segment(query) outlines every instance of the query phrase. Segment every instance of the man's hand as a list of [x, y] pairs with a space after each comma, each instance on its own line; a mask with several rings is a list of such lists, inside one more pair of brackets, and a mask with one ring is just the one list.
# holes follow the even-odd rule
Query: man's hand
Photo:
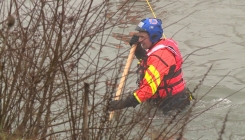
[[138, 43], [139, 37], [140, 36], [134, 35], [133, 35], [129, 43], [130, 45], [131, 46], [137, 43]]
[[139, 103], [135, 98], [133, 95], [129, 95], [128, 97], [127, 95], [127, 98], [120, 100], [115, 100], [110, 102], [109, 105], [109, 111], [119, 110], [124, 108], [131, 107], [136, 107]]
[[109, 111], [112, 111], [121, 109], [125, 108], [123, 107], [126, 106], [123, 102], [122, 100], [113, 100], [115, 101], [111, 101], [109, 105]]
[[135, 44], [137, 45], [135, 52], [135, 55], [137, 59], [141, 59], [146, 58], [147, 54], [146, 56], [146, 51], [141, 47], [140, 43], [138, 43], [139, 36], [135, 35], [133, 35], [131, 39], [129, 45], [130, 43], [130, 47], [131, 46]]

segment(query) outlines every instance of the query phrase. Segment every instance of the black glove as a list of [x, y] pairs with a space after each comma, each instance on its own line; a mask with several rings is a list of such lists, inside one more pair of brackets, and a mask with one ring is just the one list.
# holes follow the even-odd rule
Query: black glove
[[140, 36], [134, 35], [133, 35], [129, 43], [131, 47], [134, 43], [135, 44], [138, 43], [139, 37]]
[[146, 52], [145, 49], [142, 48], [140, 44], [141, 43], [138, 43], [139, 36], [135, 35], [133, 35], [131, 39], [129, 44], [130, 44], [131, 47], [133, 44], [136, 44], [137, 46], [135, 51], [135, 55], [137, 59], [141, 59], [146, 58], [147, 54], [146, 56]]
[[133, 95], [129, 95], [126, 99], [118, 100], [111, 101], [109, 105], [109, 111], [119, 110], [125, 108], [130, 107], [134, 107], [138, 105], [139, 103], [135, 98]]
[[142, 48], [140, 44], [138, 44], [135, 51], [135, 55], [137, 59], [142, 59], [147, 58], [147, 54], [146, 50]]

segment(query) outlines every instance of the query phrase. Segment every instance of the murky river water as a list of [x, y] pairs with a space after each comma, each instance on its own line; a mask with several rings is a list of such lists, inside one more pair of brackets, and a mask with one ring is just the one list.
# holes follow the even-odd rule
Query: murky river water
[[[195, 109], [197, 111], [199, 111], [209, 107], [218, 102], [220, 103], [198, 117], [188, 124], [188, 128], [185, 134], [185, 138], [194, 140], [198, 139], [205, 140], [217, 139], [224, 119], [229, 109], [231, 110], [228, 116], [228, 121], [226, 125], [225, 133], [222, 139], [232, 139], [240, 140], [245, 139], [245, 96], [244, 98], [245, 90], [241, 89], [245, 87], [245, 67], [243, 59], [245, 55], [245, 1], [241, 0], [198, 0], [194, 1], [184, 0], [173, 1], [169, 0], [152, 0], [150, 3], [157, 18], [162, 18], [164, 30], [167, 38], [172, 38], [176, 40], [182, 53], [185, 58], [190, 54], [191, 54], [184, 63], [184, 74], [190, 88], [192, 91], [212, 65], [212, 68], [205, 79], [202, 85], [195, 94], [200, 99], [205, 93], [210, 92], [205, 97], [200, 100]], [[136, 2], [129, 15], [124, 19], [129, 21], [126, 28], [114, 28], [116, 32], [127, 34], [133, 31], [139, 20], [144, 18], [153, 16], [145, 1]], [[132, 15], [138, 20], [136, 23], [131, 23]], [[126, 45], [120, 49], [124, 51], [128, 49]], [[235, 92], [238, 92], [227, 98], [225, 98]]]
[[[190, 85], [196, 84], [207, 70], [210, 65], [213, 64], [213, 68], [208, 75], [203, 84], [205, 88], [200, 90], [198, 94], [203, 94], [218, 82], [221, 78], [226, 77], [206, 96], [202, 100], [203, 106], [207, 107], [231, 94], [245, 86], [245, 79], [243, 58], [245, 55], [245, 30], [244, 25], [245, 19], [244, 15], [245, 11], [245, 1], [237, 0], [233, 1], [229, 0], [221, 0], [199, 1], [201, 0], [193, 2], [183, 1], [179, 1], [167, 8], [168, 14], [166, 24], [173, 22], [185, 16], [194, 11], [196, 11], [185, 19], [176, 24], [173, 25], [166, 29], [166, 33], [170, 36], [184, 26], [188, 25], [185, 29], [181, 30], [174, 38], [178, 41], [183, 54], [188, 54], [197, 49], [223, 42], [224, 43], [200, 51], [191, 56], [186, 62], [185, 75], [187, 79], [196, 76], [190, 81]], [[224, 139], [229, 139], [229, 135], [233, 139], [245, 139], [245, 126], [244, 128], [245, 115], [244, 106], [245, 108], [244, 90], [242, 90], [227, 99], [210, 111], [205, 113], [192, 122], [189, 126], [190, 130], [194, 130], [189, 133], [192, 139], [196, 139], [200, 137], [200, 139], [216, 139], [217, 133], [221, 131], [217, 127], [221, 125], [228, 108], [232, 108], [228, 118], [228, 122], [226, 127]]]

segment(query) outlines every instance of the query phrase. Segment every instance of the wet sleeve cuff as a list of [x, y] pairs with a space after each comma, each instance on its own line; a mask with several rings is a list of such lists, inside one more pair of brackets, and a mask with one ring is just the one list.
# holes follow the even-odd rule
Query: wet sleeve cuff
[[135, 95], [129, 95], [125, 101], [128, 103], [125, 103], [129, 106], [127, 107], [136, 107], [139, 103], [135, 97], [133, 96]]

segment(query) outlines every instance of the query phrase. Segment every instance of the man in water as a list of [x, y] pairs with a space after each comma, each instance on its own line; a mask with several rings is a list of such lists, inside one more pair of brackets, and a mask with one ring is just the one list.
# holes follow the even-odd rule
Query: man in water
[[177, 44], [174, 40], [162, 38], [163, 33], [162, 22], [160, 19], [152, 18], [146, 18], [141, 21], [136, 28], [138, 34], [133, 36], [130, 41], [130, 45], [137, 44], [135, 55], [140, 62], [138, 66], [138, 70], [139, 76], [138, 82], [139, 88], [135, 92], [124, 99], [112, 101], [109, 106], [109, 111], [117, 110], [129, 107], [134, 107], [141, 103], [146, 102], [146, 101], [155, 105], [159, 108], [165, 113], [169, 112], [168, 111], [177, 109], [181, 110], [190, 104], [190, 100], [193, 98], [189, 91], [186, 87], [186, 84], [183, 78], [182, 66], [183, 60]]

